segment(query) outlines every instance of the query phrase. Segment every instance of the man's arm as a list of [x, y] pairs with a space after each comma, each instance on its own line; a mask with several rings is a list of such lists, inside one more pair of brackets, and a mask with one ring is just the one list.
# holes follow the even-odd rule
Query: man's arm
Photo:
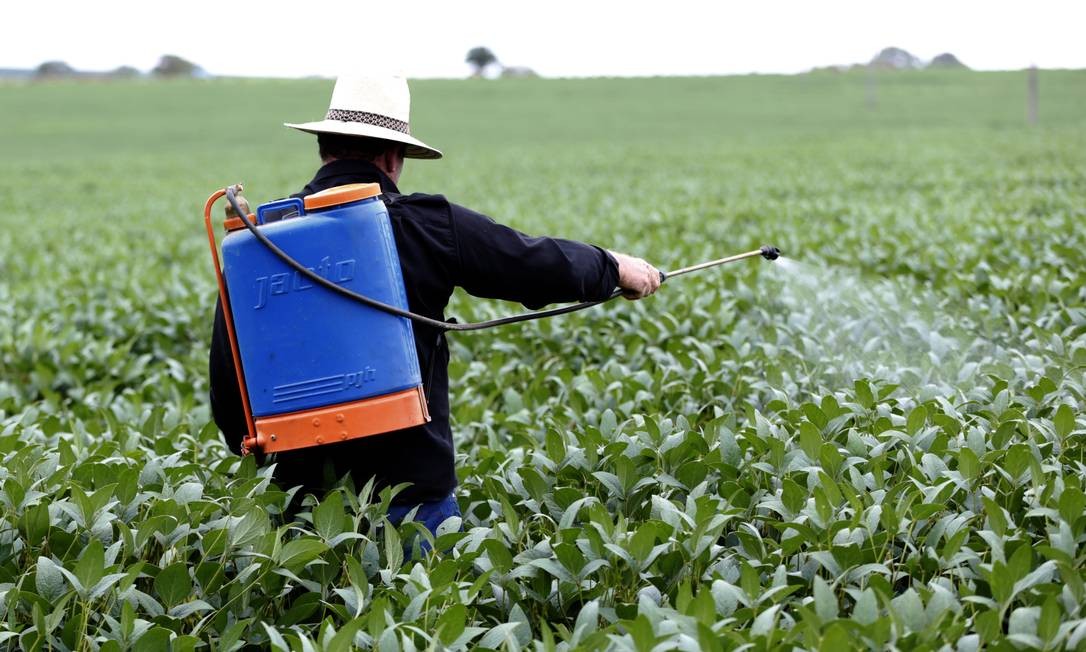
[[555, 302], [594, 301], [607, 299], [616, 287], [622, 287], [627, 298], [636, 299], [652, 293], [660, 286], [659, 272], [645, 261], [577, 241], [544, 237], [531, 237], [466, 208], [451, 203], [451, 218], [459, 272], [456, 283], [475, 296], [521, 302], [529, 308], [538, 308]]

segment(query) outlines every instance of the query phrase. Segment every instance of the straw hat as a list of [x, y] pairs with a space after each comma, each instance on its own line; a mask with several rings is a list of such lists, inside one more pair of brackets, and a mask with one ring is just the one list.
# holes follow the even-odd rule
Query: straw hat
[[329, 133], [376, 138], [407, 144], [405, 155], [409, 158], [428, 159], [442, 158], [442, 153], [410, 135], [409, 121], [410, 105], [410, 92], [406, 80], [400, 77], [369, 77], [341, 76], [336, 80], [328, 110], [324, 120], [299, 124], [283, 123], [288, 127], [311, 133]]

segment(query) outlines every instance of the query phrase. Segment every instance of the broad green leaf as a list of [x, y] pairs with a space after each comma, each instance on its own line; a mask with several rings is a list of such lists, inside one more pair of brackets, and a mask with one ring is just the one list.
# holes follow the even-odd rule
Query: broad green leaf
[[804, 414], [810, 422], [820, 429], [825, 427], [828, 423], [828, 419], [823, 411], [819, 407], [812, 403], [804, 403], [802, 409]]
[[806, 504], [808, 495], [806, 489], [790, 479], [786, 477], [782, 482], [782, 501], [786, 508], [792, 512], [798, 512], [802, 510]]
[[325, 652], [347, 652], [355, 648], [353, 643], [355, 634], [364, 626], [366, 621], [364, 617], [358, 617], [341, 626], [334, 636], [326, 643], [324, 648]]
[[1060, 624], [1063, 614], [1062, 610], [1058, 602], [1054, 596], [1050, 596], [1042, 606], [1040, 616], [1037, 627], [1037, 634], [1043, 641], [1050, 642], [1057, 636]]
[[1032, 454], [1028, 446], [1024, 444], [1015, 444], [1009, 448], [1003, 460], [1003, 467], [1012, 478], [1019, 478], [1029, 466]]
[[852, 648], [854, 644], [852, 638], [844, 627], [839, 624], [835, 624], [827, 628], [818, 649], [821, 652], [837, 652]]
[[743, 453], [737, 442], [735, 434], [728, 428], [721, 426], [718, 430], [718, 435], [723, 461], [728, 464], [734, 467], [739, 467], [743, 459]]
[[576, 579], [572, 572], [563, 566], [555, 559], [545, 558], [532, 560], [529, 565], [542, 569], [559, 580], [567, 582], [575, 582]]
[[281, 567], [292, 571], [296, 571], [315, 559], [327, 550], [328, 546], [320, 540], [306, 537], [294, 540], [284, 544], [276, 561]]
[[917, 592], [911, 588], [895, 598], [891, 601], [891, 608], [897, 619], [906, 632], [918, 632], [923, 630], [927, 623], [923, 604]]
[[454, 604], [449, 608], [444, 610], [437, 622], [435, 629], [435, 633], [444, 644], [449, 645], [458, 639], [464, 631], [467, 619], [467, 608], [462, 604]]
[[193, 586], [189, 573], [188, 565], [183, 562], [176, 562], [159, 571], [154, 581], [155, 592], [166, 607], [171, 608], [182, 603], [191, 595]]
[[194, 600], [176, 606], [170, 609], [167, 613], [170, 617], [183, 619], [193, 614], [213, 610], [214, 608], [204, 600]]
[[583, 605], [578, 613], [574, 626], [574, 632], [581, 632], [582, 636], [588, 633], [595, 631], [598, 625], [599, 615], [599, 604], [595, 599]]
[[277, 629], [267, 623], [261, 623], [268, 638], [268, 641], [272, 649], [284, 652], [290, 652], [291, 648], [282, 635]]
[[26, 537], [28, 543], [32, 546], [41, 546], [44, 538], [47, 534], [52, 523], [50, 516], [48, 504], [43, 503], [28, 507], [24, 512], [21, 521], [22, 529]]
[[484, 542], [484, 546], [487, 552], [488, 557], [496, 570], [501, 573], [508, 573], [513, 567], [514, 559], [506, 543], [493, 539], [489, 539]]
[[132, 647], [133, 652], [160, 652], [169, 648], [171, 637], [171, 631], [162, 627], [155, 626], [145, 632], [137, 639]]
[[1001, 507], [988, 497], [983, 497], [982, 500], [985, 507], [985, 512], [992, 530], [994, 531], [996, 535], [1002, 537], [1007, 530], [1008, 524], [1004, 511]]
[[823, 442], [822, 436], [817, 427], [809, 422], [804, 422], [800, 424], [799, 434], [801, 447], [808, 458], [817, 463], [820, 459], [821, 450]]
[[235, 622], [226, 628], [219, 640], [219, 648], [225, 652], [230, 652], [235, 649], [235, 646], [239, 646], [245, 644], [242, 638], [250, 622], [249, 618]]
[[120, 581], [128, 577], [128, 573], [110, 573], [99, 579], [93, 586], [89, 587], [88, 596], [92, 601], [102, 597]]
[[861, 624], [868, 625], [875, 622], [878, 618], [878, 603], [874, 591], [870, 588], [865, 588], [860, 594], [855, 604], [852, 614], [852, 619]]
[[316, 531], [327, 541], [340, 534], [343, 530], [344, 512], [342, 494], [337, 491], [329, 493], [313, 511], [313, 520]]
[[395, 527], [386, 522], [384, 529], [384, 551], [386, 558], [386, 567], [389, 571], [396, 572], [401, 568], [404, 560], [404, 552], [401, 543], [401, 539]]
[[917, 405], [910, 413], [907, 420], [906, 432], [911, 435], [917, 434], [925, 425], [928, 417], [928, 412], [924, 405]]
[[1007, 628], [1009, 634], [1016, 635], [1036, 636], [1041, 609], [1037, 607], [1021, 607], [1013, 610], [1010, 614]]
[[837, 599], [832, 590], [829, 586], [821, 577], [816, 575], [813, 582], [813, 590], [815, 610], [819, 617], [824, 622], [828, 622], [837, 618], [838, 612], [838, 604]]
[[1056, 434], [1061, 440], [1066, 438], [1075, 428], [1075, 415], [1073, 410], [1068, 404], [1062, 404], [1057, 410], [1054, 417], [1053, 422]]
[[1012, 583], [1017, 582], [1026, 576], [1030, 571], [1032, 567], [1032, 560], [1033, 556], [1031, 547], [1027, 545], [1021, 545], [1009, 559], [1006, 568]]
[[1086, 493], [1075, 487], [1066, 487], [1060, 496], [1058, 506], [1060, 517], [1065, 520], [1068, 524], [1073, 524], [1086, 513]]
[[595, 471], [592, 475], [604, 485], [612, 496], [625, 497], [626, 493], [621, 481], [616, 475], [608, 472], [600, 471]]
[[874, 403], [874, 395], [868, 382], [861, 380], [854, 381], [854, 388], [856, 397], [859, 404], [865, 408], [871, 408]]
[[101, 542], [96, 539], [92, 539], [82, 553], [73, 570], [73, 574], [78, 578], [81, 585], [88, 588], [94, 586], [102, 577], [104, 573], [104, 549]]
[[782, 606], [778, 605], [773, 605], [761, 612], [754, 620], [751, 626], [750, 632], [752, 636], [759, 637], [770, 635], [773, 630], [777, 620], [777, 616]]
[[604, 437], [609, 438], [613, 435], [615, 430], [617, 427], [617, 420], [613, 411], [609, 409], [606, 409], [601, 416], [599, 428]]
[[970, 448], [962, 448], [958, 454], [958, 468], [963, 477], [970, 480], [975, 480], [979, 477], [980, 471], [980, 462], [975, 453]]
[[514, 622], [498, 624], [493, 627], [479, 640], [478, 645], [483, 648], [496, 649], [504, 649], [508, 644], [516, 645], [518, 638], [515, 630], [524, 627], [524, 623]]

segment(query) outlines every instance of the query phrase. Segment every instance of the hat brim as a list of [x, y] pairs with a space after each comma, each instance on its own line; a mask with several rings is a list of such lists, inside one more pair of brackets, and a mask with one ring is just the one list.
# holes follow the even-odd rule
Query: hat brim
[[328, 133], [382, 139], [406, 144], [405, 157], [417, 159], [439, 159], [443, 156], [442, 152], [407, 134], [387, 128], [361, 123], [332, 120], [324, 120], [315, 122], [301, 123], [284, 123], [284, 126], [313, 134]]

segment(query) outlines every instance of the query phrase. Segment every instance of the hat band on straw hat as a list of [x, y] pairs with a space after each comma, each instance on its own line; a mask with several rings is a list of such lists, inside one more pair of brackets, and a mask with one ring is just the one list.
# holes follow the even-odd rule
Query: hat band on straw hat
[[360, 123], [389, 129], [406, 134], [410, 134], [409, 123], [383, 115], [369, 112], [337, 109], [328, 109], [325, 120]]

